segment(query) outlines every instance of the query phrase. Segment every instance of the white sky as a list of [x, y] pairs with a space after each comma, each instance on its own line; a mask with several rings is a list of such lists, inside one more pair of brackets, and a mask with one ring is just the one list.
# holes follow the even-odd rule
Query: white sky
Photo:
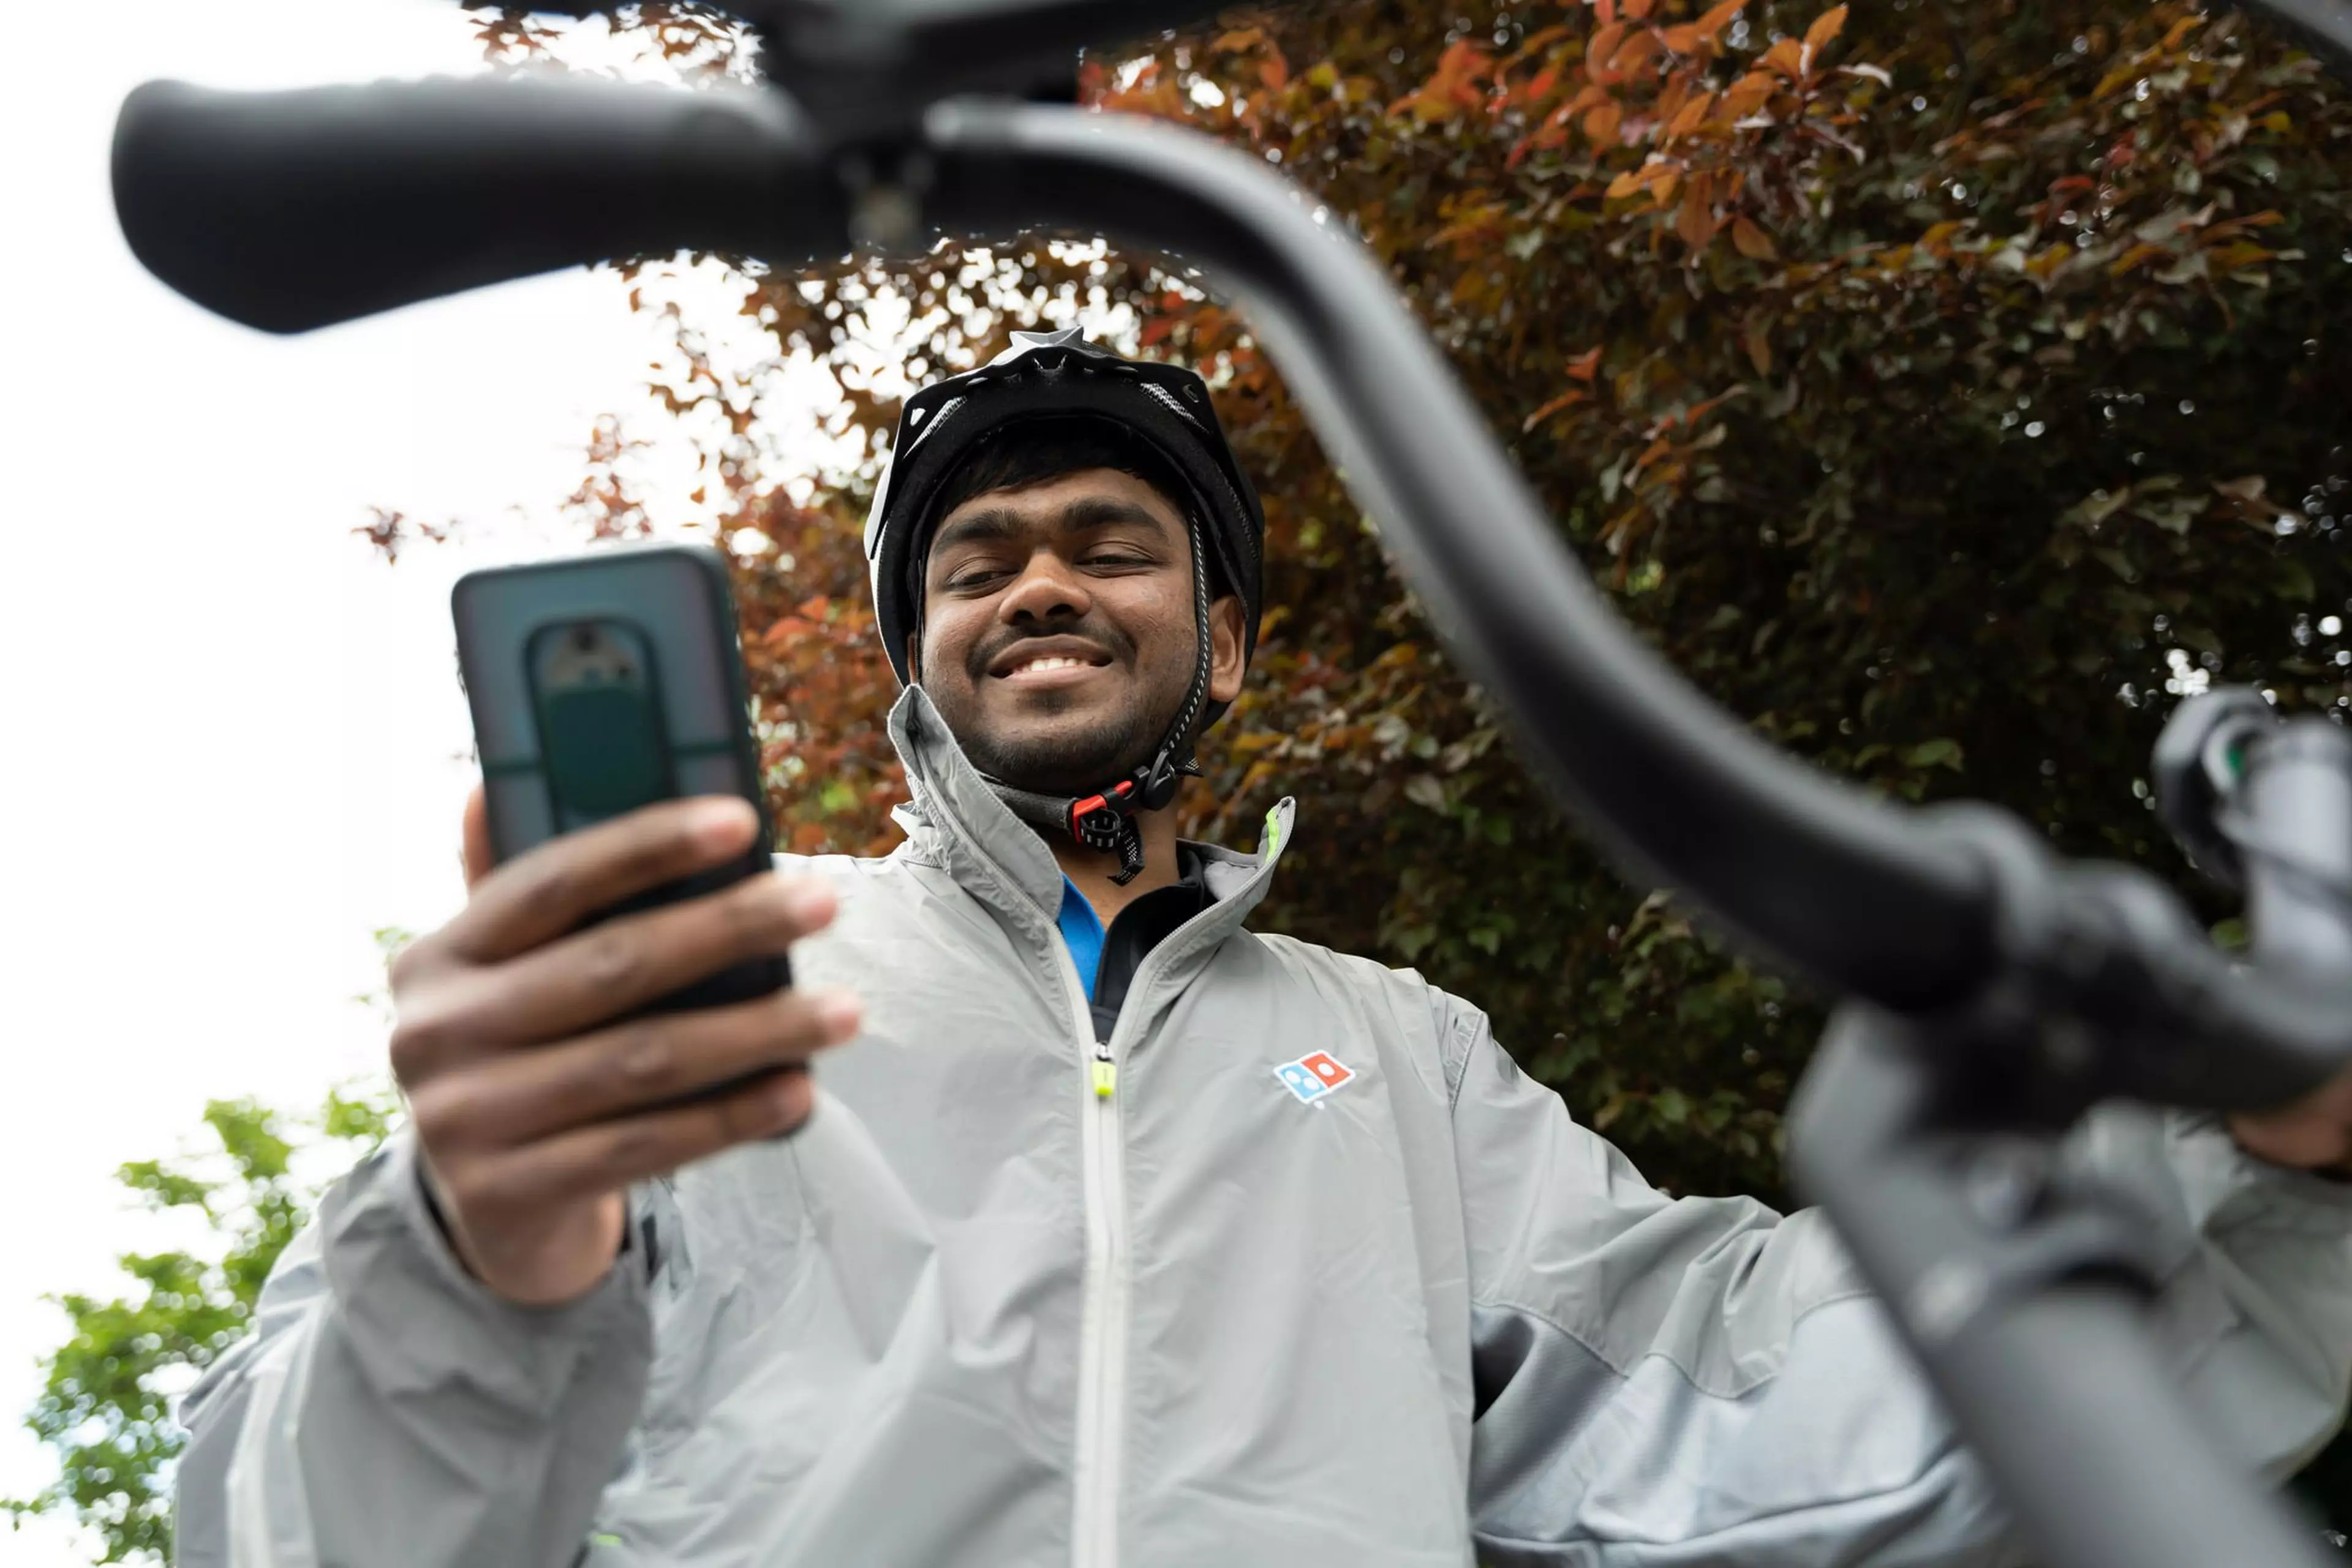
[[[518, 504], [545, 519], [575, 482], [593, 416], [635, 409], [655, 330], [629, 314], [616, 281], [573, 272], [295, 340], [272, 339], [211, 318], [153, 282], [125, 251], [111, 216], [105, 166], [115, 109], [129, 88], [152, 76], [256, 88], [477, 68], [460, 13], [444, 0], [320, 0], [293, 9], [256, 0], [113, 0], [61, 50], [17, 49], [0, 58], [0, 143], [14, 149], [0, 184], [13, 221], [0, 254], [0, 438], [9, 503], [0, 533], [0, 649], [11, 742], [0, 776], [6, 873], [0, 902], [0, 1177], [10, 1232], [0, 1273], [0, 1495], [28, 1495], [55, 1471], [17, 1418], [37, 1393], [34, 1356], [58, 1342], [64, 1320], [44, 1291], [117, 1291], [113, 1255], [172, 1243], [120, 1200], [115, 1167], [174, 1149], [210, 1098], [246, 1095], [305, 1108], [334, 1082], [382, 1067], [379, 1025], [352, 998], [379, 983], [373, 927], [436, 925], [459, 900], [453, 844], [469, 731], [453, 676], [446, 595], [450, 579], [490, 552], [421, 549], [388, 570], [350, 532], [373, 503], [493, 524]], [[94, 1556], [60, 1527], [0, 1536], [0, 1557], [16, 1568], [78, 1568]]]

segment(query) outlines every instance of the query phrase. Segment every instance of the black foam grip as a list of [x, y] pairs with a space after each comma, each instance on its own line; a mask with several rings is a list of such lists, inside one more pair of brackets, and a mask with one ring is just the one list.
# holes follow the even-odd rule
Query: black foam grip
[[582, 263], [685, 249], [755, 253], [784, 265], [847, 250], [846, 203], [801, 117], [782, 95], [752, 89], [699, 90], [581, 80], [480, 78], [383, 83], [267, 93], [225, 93], [167, 81], [142, 85], [123, 104], [112, 153], [118, 217], [132, 251], [159, 278], [196, 302], [243, 323], [275, 331], [299, 331], [463, 290]]

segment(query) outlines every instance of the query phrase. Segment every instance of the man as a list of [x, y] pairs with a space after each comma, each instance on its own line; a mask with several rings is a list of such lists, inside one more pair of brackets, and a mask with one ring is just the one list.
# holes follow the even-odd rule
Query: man
[[[1286, 801], [1253, 855], [1176, 842], [1169, 809], [1198, 731], [1240, 691], [1256, 616], [1260, 517], [1194, 376], [1102, 354], [1066, 333], [1026, 335], [998, 363], [912, 398], [868, 535], [881, 634], [908, 687], [891, 721], [910, 779], [907, 844], [881, 861], [824, 858], [700, 901], [579, 930], [592, 910], [740, 851], [753, 826], [740, 803], [684, 802], [602, 826], [488, 871], [478, 801], [467, 822], [468, 907], [396, 964], [394, 1056], [415, 1125], [351, 1175], [278, 1265], [253, 1336], [190, 1395], [180, 1490], [182, 1563], [453, 1565], [1339, 1564], [1979, 1564], [2015, 1560], [2000, 1513], [1816, 1215], [1781, 1218], [1749, 1200], [1666, 1199], [1510, 1063], [1475, 1009], [1408, 973], [1244, 928], [1297, 826]], [[2277, 1474], [2311, 1454], [2339, 1423], [2352, 1360], [2352, 1207], [2344, 1188], [2253, 1157], [2215, 1125], [2117, 1113], [2084, 1133], [2081, 1157], [2129, 1178], [2174, 1265], [2159, 1310], [2185, 1384], [2234, 1453]], [[801, 989], [771, 1001], [681, 1016], [631, 1016], [680, 982], [791, 942]], [[2242, 1125], [2246, 1140], [2309, 1165], [2342, 1161], [2349, 1116], [2325, 1100]], [[824, 1052], [821, 1064], [681, 1109], [678, 1093]]]

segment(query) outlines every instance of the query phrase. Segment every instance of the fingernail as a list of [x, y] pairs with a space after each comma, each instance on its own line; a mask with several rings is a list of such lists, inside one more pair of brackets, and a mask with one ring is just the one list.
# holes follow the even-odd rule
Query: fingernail
[[766, 1099], [773, 1121], [780, 1125], [780, 1131], [772, 1136], [781, 1138], [796, 1130], [803, 1117], [806, 1107], [805, 1074], [796, 1070], [781, 1073], [768, 1090]]
[[818, 925], [828, 920], [834, 912], [835, 900], [831, 889], [821, 883], [804, 883], [791, 888], [786, 894], [786, 908], [795, 922], [805, 927]]
[[731, 846], [741, 839], [747, 828], [753, 825], [755, 818], [749, 803], [740, 799], [712, 799], [697, 807], [692, 829], [699, 839], [716, 847]]
[[862, 1021], [863, 1008], [859, 998], [853, 994], [837, 992], [824, 994], [816, 1001], [816, 1008], [819, 1020], [828, 1037], [836, 1042], [848, 1039], [856, 1034]]

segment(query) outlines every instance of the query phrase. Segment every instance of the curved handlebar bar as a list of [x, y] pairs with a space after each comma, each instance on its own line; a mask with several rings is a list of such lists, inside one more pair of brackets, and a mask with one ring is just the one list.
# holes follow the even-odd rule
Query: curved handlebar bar
[[1780, 754], [1695, 692], [1616, 622], [1443, 361], [1362, 247], [1311, 219], [1283, 176], [1227, 147], [1168, 126], [1045, 106], [965, 100], [934, 105], [894, 168], [863, 148], [847, 156], [780, 92], [745, 87], [698, 92], [583, 82], [469, 80], [237, 95], [151, 84], [126, 104], [114, 153], [118, 203], [132, 247], [157, 274], [201, 302], [258, 327], [293, 331], [572, 263], [687, 247], [750, 252], [786, 266], [846, 252], [865, 198], [898, 182], [940, 227], [978, 234], [1068, 225], [1191, 259], [1240, 295], [1361, 501], [1380, 520], [1448, 648], [1515, 719], [1522, 743], [1635, 876], [1675, 889], [1779, 963], [1908, 1015], [1967, 1008], [1995, 977], [2069, 945], [2102, 960], [2044, 977], [2129, 1048], [2111, 1051], [2100, 1088], [2211, 1106], [2271, 1103], [2320, 1079], [2352, 1049], [2352, 1022], [2334, 984], [2235, 976], [2168, 893], [2144, 879], [2062, 873], [2022, 830], [1891, 806]]
[[297, 331], [583, 262], [691, 248], [772, 251], [789, 231], [823, 237], [823, 255], [846, 250], [845, 201], [804, 120], [783, 96], [748, 89], [688, 93], [657, 86], [525, 79], [506, 82], [453, 79], [255, 94], [215, 92], [172, 82], [148, 83], [129, 95], [119, 121], [111, 163], [118, 212], [130, 247], [152, 272], [193, 300], [232, 319], [273, 331]]
[[[1616, 625], [1439, 356], [1362, 249], [1309, 221], [1282, 177], [1221, 145], [1166, 127], [1039, 105], [942, 103], [925, 122], [937, 221], [974, 233], [1077, 223], [1145, 247], [1186, 254], [1244, 292], [1318, 427], [1336, 441], [1349, 480], [1384, 525], [1465, 668], [1523, 720], [1524, 738], [1649, 876], [1700, 896], [1762, 952], [1900, 1008], [1958, 1003], [1990, 962], [1984, 879], [1960, 852], [1920, 837], [1902, 814], [1786, 758], [1727, 719]], [[477, 80], [234, 95], [150, 83], [126, 102], [113, 155], [118, 204], [131, 247], [157, 275], [201, 304], [268, 331], [299, 331], [472, 287], [614, 256], [698, 247], [751, 253], [787, 265], [848, 250], [853, 205], [812, 128], [771, 91]]]

